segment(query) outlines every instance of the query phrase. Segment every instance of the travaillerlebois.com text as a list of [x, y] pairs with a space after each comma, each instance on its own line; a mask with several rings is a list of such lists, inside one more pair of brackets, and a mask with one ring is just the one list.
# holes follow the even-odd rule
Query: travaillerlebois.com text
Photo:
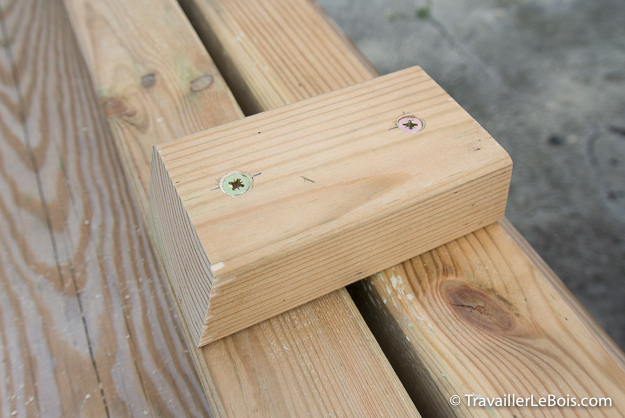
[[458, 406], [462, 403], [468, 407], [483, 407], [487, 408], [502, 407], [581, 407], [589, 408], [604, 407], [612, 407], [612, 402], [611, 398], [601, 397], [586, 397], [580, 398], [568, 396], [564, 397], [550, 394], [546, 396], [537, 396], [521, 397], [510, 393], [500, 397], [485, 397], [475, 394], [466, 394], [462, 396], [456, 395], [451, 396], [450, 400], [450, 404], [454, 406]]

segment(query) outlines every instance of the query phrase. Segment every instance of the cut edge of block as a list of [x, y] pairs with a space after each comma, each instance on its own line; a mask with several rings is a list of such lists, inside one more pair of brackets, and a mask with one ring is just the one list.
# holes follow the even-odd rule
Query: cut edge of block
[[158, 149], [154, 146], [153, 150], [150, 183], [148, 217], [148, 224], [158, 251], [162, 259], [176, 297], [182, 309], [183, 314], [191, 335], [196, 346], [200, 346], [201, 337], [205, 333], [207, 324], [207, 314], [209, 310], [210, 296], [214, 277], [210, 262], [180, 198], [160, 156]]

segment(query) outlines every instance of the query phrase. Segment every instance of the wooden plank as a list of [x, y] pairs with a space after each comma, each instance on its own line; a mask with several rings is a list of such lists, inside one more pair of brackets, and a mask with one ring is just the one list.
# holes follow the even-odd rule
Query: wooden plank
[[149, 168], [153, 146], [242, 117], [229, 89], [196, 34], [190, 29], [183, 13], [175, 2], [64, 0], [67, 10], [102, 106], [129, 181], [144, 216], [146, 215], [149, 186]]
[[[327, 415], [378, 416], [382, 413], [400, 417], [418, 414], [345, 290], [341, 289], [325, 297], [209, 345], [200, 350], [190, 344], [189, 348], [215, 416], [316, 416]], [[178, 61], [166, 59], [175, 52], [165, 47], [154, 53], [154, 39], [183, 38], [192, 43], [191, 28], [171, 0], [124, 2], [120, 1], [94, 2], [68, 0], [65, 4], [75, 26], [83, 52], [94, 62], [108, 62], [107, 66], [90, 65], [90, 71], [98, 92], [105, 90], [98, 83], [106, 77], [93, 73], [111, 68], [138, 68], [157, 74], [176, 74]], [[205, 52], [198, 51], [191, 62], [203, 63], [200, 69], [187, 69], [192, 73], [182, 85], [177, 78], [162, 78], [173, 85], [162, 86], [163, 90], [180, 93], [153, 97], [149, 94], [135, 92], [157, 86], [144, 87], [141, 79], [146, 71], [133, 72], [135, 79], [129, 76], [126, 90], [104, 91], [105, 115], [111, 127], [116, 146], [129, 177], [139, 170], [149, 176], [149, 161], [129, 155], [144, 155], [130, 145], [140, 136], [145, 147], [149, 140], [155, 145], [172, 137], [144, 134], [143, 127], [153, 128], [160, 123], [176, 135], [191, 133], [212, 123], [222, 123], [223, 119], [216, 121], [214, 111], [226, 118], [237, 119], [240, 115], [235, 102], [224, 100], [230, 95], [223, 92], [212, 103], [210, 98], [202, 99], [195, 95], [210, 94], [210, 88], [197, 91], [185, 98], [189, 84], [184, 84], [208, 72], [217, 80], [219, 76], [215, 67], [206, 67], [210, 59]], [[110, 103], [126, 102], [131, 95], [133, 112], [106, 112]], [[147, 194], [142, 181], [133, 184], [139, 206], [147, 208]], [[156, 24], [151, 20], [151, 12], [166, 9], [170, 20]], [[98, 46], [100, 38], [108, 41], [106, 49]], [[190, 342], [188, 331], [182, 322], [181, 327]], [[178, 304], [173, 300], [176, 310], [180, 312]], [[173, 49], [187, 46], [175, 44]]]
[[[24, 39], [23, 29], [16, 34], [10, 47], [5, 46], [0, 55], [0, 127], [2, 134], [0, 145], [0, 287], [1, 355], [0, 377], [2, 382], [0, 393], [1, 416], [37, 416], [43, 408], [59, 412], [105, 413], [105, 405], [100, 396], [97, 375], [88, 356], [88, 341], [80, 323], [80, 309], [72, 283], [66, 283], [55, 263], [55, 253], [46, 216], [46, 208], [39, 191], [40, 180], [36, 169], [37, 159], [24, 123], [24, 110], [19, 83], [16, 78], [12, 53]], [[11, 32], [7, 22], [16, 14], [26, 14], [30, 11], [15, 6], [1, 21], [3, 33]], [[68, 329], [66, 319], [53, 312], [61, 312], [79, 319], [70, 323], [79, 330]], [[91, 393], [95, 399], [87, 405], [82, 405], [84, 398]], [[43, 388], [38, 385], [39, 378], [48, 380], [49, 386]], [[36, 97], [41, 95], [40, 89], [32, 91]], [[60, 332], [51, 330], [61, 324]], [[20, 62], [25, 58], [16, 54]]]
[[[436, 250], [422, 256], [431, 259], [430, 267], [440, 280], [454, 281], [454, 272], [469, 274], [472, 286], [489, 297], [488, 301], [501, 308], [503, 318], [510, 318], [509, 312], [520, 313], [511, 318], [513, 326], [518, 321], [517, 336], [502, 332], [479, 330], [480, 323], [461, 313], [476, 309], [454, 305], [438, 296], [422, 297], [423, 305], [404, 297], [397, 307], [389, 300], [389, 293], [397, 292], [390, 277], [375, 287], [364, 281], [352, 286], [358, 290], [354, 295], [370, 319], [369, 325], [377, 330], [389, 326], [379, 341], [389, 338], [384, 346], [414, 401], [429, 414], [489, 416], [492, 410], [459, 408], [452, 410], [449, 405], [449, 394], [463, 395], [468, 387], [489, 388], [489, 394], [507, 382], [506, 393], [520, 392], [544, 396], [546, 390], [558, 393], [579, 384], [572, 393], [594, 396], [611, 396], [623, 408], [623, 354], [593, 320], [507, 222], [503, 221], [442, 247], [446, 254], [443, 260]], [[323, 81], [336, 73], [341, 87], [376, 76], [339, 34], [334, 34], [324, 14], [318, 14], [318, 6], [307, 0], [182, 0], [182, 4], [209, 50], [221, 68], [228, 68], [228, 80], [244, 109], [254, 112], [257, 103], [269, 95], [272, 83], [291, 87], [289, 96], [280, 88], [272, 98], [276, 104], [288, 104], [305, 87], [320, 95], [332, 89]], [[577, 415], [602, 414], [622, 416], [620, 409], [576, 409], [558, 410], [533, 408], [530, 413]], [[430, 322], [435, 329], [414, 330], [402, 321], [413, 316], [412, 309], [422, 311], [429, 306]], [[428, 289], [434, 277], [412, 275], [409, 280], [412, 286]], [[449, 314], [453, 318], [452, 329], [464, 333], [464, 348], [448, 336], [451, 331], [441, 326], [450, 323]], [[520, 350], [519, 357], [508, 363], [496, 362], [496, 358], [509, 359], [515, 348]], [[459, 361], [464, 358], [475, 360], [464, 369]], [[466, 373], [469, 369], [480, 376], [479, 382]], [[512, 415], [512, 411], [501, 409], [499, 414]], [[506, 305], [507, 297], [518, 305]], [[416, 328], [419, 318], [409, 321]], [[406, 263], [418, 265], [418, 258]], [[352, 74], [352, 78], [343, 78], [344, 73]], [[370, 303], [369, 297], [382, 303]], [[451, 355], [448, 346], [457, 350]], [[424, 396], [417, 392], [424, 388]], [[390, 341], [398, 343], [393, 348]]]
[[151, 416], [205, 416], [210, 412], [203, 390], [172, 314], [172, 307], [158, 275], [158, 271], [139, 221], [140, 217], [122, 175], [121, 166], [101, 118], [99, 107], [61, 1], [22, 0], [2, 3], [2, 32], [5, 43], [0, 54], [0, 326], [0, 415], [4, 417]]
[[[611, 397], [612, 408], [560, 408], [563, 414], [573, 416], [623, 416], [625, 412], [625, 373], [609, 352], [593, 334], [579, 314], [517, 244], [504, 227], [496, 223], [481, 230], [382, 272], [350, 287], [350, 292], [419, 409], [425, 416], [466, 416], [476, 412], [468, 406], [464, 394], [478, 394], [484, 397], [501, 397], [509, 393], [522, 397], [545, 397], [549, 394], [564, 398]], [[552, 416], [550, 408], [517, 407], [493, 409], [496, 416], [519, 415]], [[457, 408], [449, 404], [452, 395], [462, 395], [462, 402]], [[481, 409], [480, 414], [489, 415], [488, 409]]]
[[550, 284], [568, 305], [570, 309], [574, 311], [577, 316], [584, 324], [596, 337], [601, 344], [618, 364], [621, 369], [625, 369], [625, 354], [605, 331], [588, 312], [577, 300], [563, 282], [559, 279], [555, 273], [508, 220], [504, 218], [499, 223], [509, 236], [535, 266]]
[[[196, 344], [204, 345], [298, 306], [503, 218], [513, 163], [502, 147], [420, 68], [415, 67], [173, 141], [156, 147], [151, 183], [150, 214], [157, 214], [164, 241], [159, 244]], [[249, 181], [249, 191], [234, 198], [221, 190], [220, 177], [236, 182]], [[420, 132], [406, 132], [402, 120], [425, 125]], [[228, 175], [234, 169], [253, 174]], [[408, 119], [407, 113], [418, 115], [420, 119]]]
[[285, 0], [256, 1], [180, 0], [181, 5], [215, 61], [244, 111], [248, 115], [279, 107], [375, 78], [377, 72], [336, 25], [314, 1], [304, 0], [289, 1]]

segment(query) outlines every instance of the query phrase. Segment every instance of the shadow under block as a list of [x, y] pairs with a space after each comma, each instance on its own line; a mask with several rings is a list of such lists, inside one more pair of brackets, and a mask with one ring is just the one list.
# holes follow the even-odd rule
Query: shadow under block
[[[153, 154], [149, 209], [150, 224], [195, 343], [202, 346], [281, 313], [476, 230], [503, 218], [513, 163], [501, 146], [420, 68], [414, 67], [185, 137], [156, 147]], [[234, 171], [249, 175], [253, 187], [243, 194], [234, 197], [223, 192], [220, 180]], [[419, 133], [406, 132], [396, 127], [403, 114], [417, 116], [425, 125]], [[236, 188], [237, 179], [231, 177], [222, 187], [233, 181]]]

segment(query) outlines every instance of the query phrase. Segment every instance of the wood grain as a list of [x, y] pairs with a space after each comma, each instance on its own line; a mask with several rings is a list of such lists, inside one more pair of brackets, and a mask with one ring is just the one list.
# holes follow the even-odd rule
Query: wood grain
[[[555, 413], [570, 416], [623, 416], [625, 412], [625, 372], [595, 336], [579, 313], [517, 244], [504, 227], [497, 223], [375, 275], [350, 287], [350, 292], [419, 409], [425, 416], [551, 416]], [[463, 394], [478, 394], [484, 397], [499, 397], [509, 393], [524, 397], [546, 397], [549, 393], [562, 398], [611, 397], [612, 407], [598, 408], [496, 408], [492, 410], [468, 407]], [[453, 394], [463, 396], [463, 403], [455, 409], [447, 402]]]
[[514, 241], [516, 245], [536, 267], [569, 307], [595, 336], [602, 345], [618, 364], [621, 369], [625, 370], [625, 354], [588, 312], [577, 300], [566, 286], [533, 248], [508, 220], [504, 218], [499, 223], [506, 232], [509, 238]]
[[[420, 68], [415, 67], [173, 141], [156, 147], [151, 184], [150, 213], [157, 211], [164, 233], [163, 247], [187, 321], [194, 330], [196, 345], [204, 345], [281, 313], [503, 218], [512, 167], [508, 154]], [[235, 169], [251, 174], [253, 189], [235, 198], [222, 192], [216, 180]], [[408, 133], [398, 128], [398, 118], [407, 113], [418, 115], [426, 126], [420, 133]]]
[[181, 5], [215, 61], [246, 115], [266, 111], [374, 78], [378, 73], [336, 25], [314, 1], [304, 0], [272, 0], [268, 1], [248, 0], [225, 1], [219, 0], [180, 0]]
[[[419, 415], [354, 305], [346, 291], [342, 289], [323, 298], [200, 349], [194, 348], [185, 323], [179, 325], [190, 345], [189, 349], [215, 416], [311, 416], [327, 415], [376, 416], [389, 413], [399, 417]], [[81, 48], [89, 63], [104, 59], [109, 63], [105, 67], [89, 66], [97, 92], [101, 90], [98, 82], [109, 79], [96, 73], [113, 67], [116, 74], [126, 67], [147, 69], [156, 74], [175, 74], [178, 63], [170, 56], [185, 52], [183, 44], [175, 44], [162, 50], [152, 39], [193, 39], [192, 30], [171, 0], [120, 2], [81, 2], [69, 0], [65, 3], [76, 29]], [[131, 178], [138, 170], [149, 176], [149, 161], [142, 157], [149, 140], [154, 145], [171, 138], [143, 133], [143, 128], [162, 123], [177, 135], [193, 133], [211, 123], [221, 123], [238, 118], [241, 114], [227, 92], [217, 95], [212, 102], [210, 88], [192, 92], [208, 96], [201, 100], [193, 95], [186, 97], [190, 84], [180, 83], [178, 79], [163, 77], [163, 90], [178, 92], [166, 98], [134, 93], [136, 89], [156, 87], [137, 87], [144, 73], [140, 70], [127, 84], [129, 93], [118, 94], [114, 97], [125, 102], [133, 93], [132, 114], [126, 115], [127, 104], [121, 105], [122, 112], [107, 113], [108, 99], [102, 104], [127, 176]], [[140, 191], [135, 197], [146, 215], [147, 195], [143, 182], [135, 182], [133, 191]], [[206, 64], [210, 62], [208, 54], [194, 49], [193, 42], [189, 51], [196, 51], [195, 61]], [[152, 13], [159, 10], [169, 11], [170, 20], [152, 20]], [[200, 77], [207, 71], [218, 79], [216, 68], [203, 67], [192, 75]], [[100, 34], [101, 27], [115, 27], [114, 36], [105, 30]], [[142, 147], [132, 148], [137, 137], [141, 138]], [[99, 49], [100, 38], [108, 41], [106, 48]], [[150, 66], [142, 62], [158, 57]], [[141, 124], [129, 123], [134, 120], [145, 121]], [[175, 311], [181, 312], [174, 298]], [[154, 107], [168, 111], [151, 111]], [[92, 29], [99, 35], [88, 35]], [[188, 106], [188, 100], [199, 105]]]
[[[537, 255], [505, 220], [444, 246], [445, 258], [433, 251], [423, 256], [431, 258], [430, 268], [446, 269], [438, 276], [411, 276], [410, 286], [431, 290], [430, 294], [422, 293], [422, 306], [405, 298], [396, 307], [389, 300], [389, 293], [397, 292], [388, 276], [385, 285], [372, 286], [365, 281], [351, 286], [362, 291], [353, 294], [373, 329], [388, 328], [379, 339], [414, 401], [425, 416], [490, 415], [490, 410], [450, 409], [448, 393], [462, 395], [467, 387], [488, 388], [498, 396], [503, 384], [508, 382], [505, 391], [544, 394], [546, 389], [558, 393], [579, 384], [572, 393], [584, 394], [597, 389], [593, 396], [610, 396], [623, 407], [623, 354]], [[228, 68], [227, 79], [244, 110], [250, 113], [257, 111], [259, 102], [265, 100], [274, 83], [281, 85], [272, 98], [278, 106], [288, 104], [305, 88], [320, 94], [331, 90], [325, 80], [330, 77], [342, 87], [374, 77], [375, 72], [340, 34], [335, 33], [332, 25], [313, 2], [306, 0], [181, 0], [182, 5], [220, 68]], [[489, 320], [481, 321], [482, 330], [459, 312], [476, 310], [470, 307], [452, 306], [432, 286], [432, 281], [456, 278], [451, 272], [470, 274], [471, 286], [488, 296], [505, 320], [511, 311], [522, 315], [515, 331], [526, 330], [527, 334], [514, 335], [494, 329], [486, 330]], [[515, 415], [589, 416], [594, 413], [619, 416], [624, 414], [620, 409], [584, 410], [561, 410], [548, 408]], [[440, 331], [436, 336], [431, 328], [414, 330], [401, 321], [429, 306], [430, 323]], [[412, 332], [422, 348], [406, 339], [407, 332]], [[442, 324], [450, 324], [450, 314], [455, 322], [452, 329], [442, 329]], [[520, 411], [500, 410], [500, 414], [510, 416]], [[465, 366], [460, 363], [463, 358], [476, 361]], [[464, 339], [457, 341], [456, 331], [464, 334]], [[514, 314], [509, 324], [515, 325], [518, 318]], [[477, 373], [479, 380], [468, 375], [468, 371]], [[404, 264], [418, 264], [419, 257]], [[496, 284], [499, 295], [491, 295]], [[518, 305], [499, 302], [509, 299]], [[526, 301], [518, 299], [524, 294], [529, 296]], [[457, 350], [449, 355], [449, 347]], [[412, 326], [422, 323], [411, 320]], [[507, 364], [498, 358], [510, 360]]]
[[163, 286], [136, 209], [99, 110], [99, 106], [61, 2], [22, 0], [4, 3], [1, 25], [5, 44], [0, 53], [0, 357], [0, 416], [76, 417], [81, 416], [197, 416], [209, 414], [209, 408]]
[[88, 0], [65, 0], [66, 7], [110, 129], [113, 134], [128, 179], [144, 216], [146, 215], [149, 186], [149, 168], [153, 146], [185, 135], [240, 118], [242, 114], [226, 84], [194, 31], [190, 30], [188, 22], [177, 3], [171, 1], [123, 0], [96, 1]]

